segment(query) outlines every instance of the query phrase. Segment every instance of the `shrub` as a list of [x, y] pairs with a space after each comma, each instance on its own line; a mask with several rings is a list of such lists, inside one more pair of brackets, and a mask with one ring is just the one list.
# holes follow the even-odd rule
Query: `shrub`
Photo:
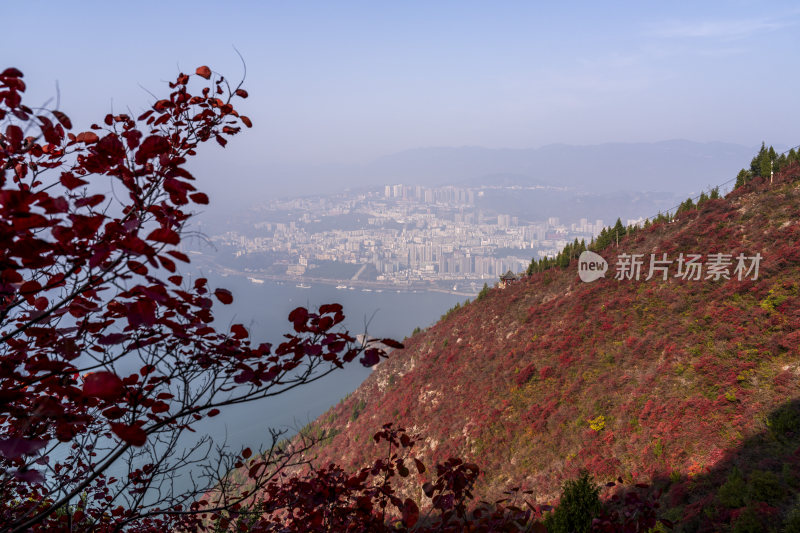
[[754, 471], [748, 476], [747, 491], [747, 497], [749, 501], [753, 503], [757, 502], [776, 503], [782, 499], [786, 493], [777, 475], [769, 471]]
[[601, 505], [599, 497], [600, 488], [595, 483], [588, 471], [582, 470], [578, 479], [567, 481], [564, 485], [559, 505], [552, 513], [548, 514], [545, 520], [545, 525], [550, 533], [585, 533], [591, 530], [592, 520], [601, 511]]
[[601, 431], [605, 426], [605, 419], [604, 415], [600, 415], [593, 419], [589, 420], [590, 428], [595, 431]]
[[791, 441], [793, 437], [800, 435], [800, 410], [795, 404], [791, 404], [782, 406], [769, 415], [767, 422], [770, 432], [776, 439], [782, 442], [787, 442]]
[[783, 533], [800, 533], [800, 499], [798, 499], [794, 506], [788, 511], [783, 527]]
[[747, 487], [741, 472], [738, 468], [734, 467], [733, 468], [726, 481], [719, 489], [717, 495], [718, 501], [723, 505], [729, 508], [738, 508], [744, 505], [744, 497]]
[[365, 409], [366, 405], [366, 401], [360, 398], [353, 406], [350, 418], [351, 421], [355, 421], [359, 416], [361, 412]]
[[763, 533], [766, 531], [764, 521], [762, 517], [760, 517], [756, 510], [751, 507], [746, 507], [739, 515], [732, 529], [733, 533]]
[[514, 380], [517, 385], [520, 386], [524, 384], [530, 380], [535, 374], [537, 369], [533, 363], [530, 363], [522, 369], [515, 375]]

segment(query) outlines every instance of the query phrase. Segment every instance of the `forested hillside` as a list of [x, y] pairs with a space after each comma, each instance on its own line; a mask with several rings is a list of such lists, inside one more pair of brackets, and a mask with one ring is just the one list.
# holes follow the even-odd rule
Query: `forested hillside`
[[[512, 486], [532, 491], [530, 502], [556, 502], [563, 482], [588, 469], [600, 483], [622, 477], [626, 483], [647, 483], [664, 490], [661, 513], [684, 530], [714, 530], [736, 522], [740, 532], [750, 522], [777, 528], [794, 505], [800, 483], [800, 209], [800, 166], [791, 162], [771, 179], [752, 174], [725, 198], [713, 197], [631, 233], [599, 250], [610, 266], [605, 278], [586, 284], [579, 279], [577, 261], [526, 276], [504, 289], [495, 288], [405, 341], [405, 347], [384, 360], [356, 392], [318, 419], [307, 431], [334, 436], [315, 451], [317, 464], [337, 463], [347, 468], [363, 467], [377, 456], [370, 437], [388, 421], [421, 437], [414, 452], [430, 465], [456, 456], [477, 463], [483, 471], [475, 489], [478, 497], [494, 501]], [[679, 254], [702, 254], [707, 269], [711, 254], [731, 254], [727, 280], [704, 269], [698, 280], [677, 276]], [[616, 266], [625, 254], [644, 254], [640, 279], [615, 279]], [[758, 273], [735, 272], [738, 256], [761, 256]], [[666, 281], [659, 270], [647, 279], [651, 255], [672, 260]]]

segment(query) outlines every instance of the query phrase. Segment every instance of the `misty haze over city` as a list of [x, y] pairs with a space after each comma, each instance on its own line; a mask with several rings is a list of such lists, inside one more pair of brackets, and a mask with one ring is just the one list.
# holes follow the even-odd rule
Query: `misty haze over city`
[[[638, 2], [559, 4], [450, 2], [389, 4], [244, 2], [224, 7], [202, 2], [195, 4], [145, 2], [95, 10], [95, 3], [50, 5], [44, 18], [33, 4], [5, 5], [5, 20], [36, 20], [36, 38], [24, 24], [5, 25], [0, 40], [0, 58], [23, 69], [29, 82], [31, 101], [43, 102], [59, 93], [61, 106], [70, 109], [80, 127], [110, 111], [143, 111], [176, 71], [204, 63], [234, 81], [245, 74], [234, 46], [245, 60], [250, 97], [241, 110], [253, 119], [253, 129], [225, 149], [211, 149], [193, 169], [213, 201], [208, 211], [234, 208], [254, 200], [369, 184], [402, 183], [432, 185], [501, 173], [524, 174], [528, 180], [560, 182], [559, 164], [568, 168], [570, 184], [633, 190], [633, 174], [642, 175], [641, 161], [655, 148], [610, 146], [605, 143], [648, 143], [681, 139], [702, 144], [690, 148], [702, 166], [684, 168], [687, 182], [646, 183], [646, 191], [668, 190], [686, 195], [734, 176], [745, 152], [750, 153], [764, 141], [780, 149], [797, 143], [793, 114], [784, 112], [796, 98], [798, 75], [787, 55], [798, 48], [798, 10], [794, 3], [711, 2], [680, 5], [645, 5]], [[448, 154], [417, 150], [448, 147]], [[595, 148], [571, 150], [562, 144]], [[590, 177], [586, 171], [604, 158]]]

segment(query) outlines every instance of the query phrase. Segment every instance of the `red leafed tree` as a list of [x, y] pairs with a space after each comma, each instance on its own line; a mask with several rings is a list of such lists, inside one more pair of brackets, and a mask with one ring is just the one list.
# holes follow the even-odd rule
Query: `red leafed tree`
[[[230, 305], [230, 291], [210, 288], [204, 278], [190, 282], [179, 274], [177, 264], [190, 262], [177, 248], [194, 204], [208, 204], [208, 196], [196, 190], [185, 164], [203, 142], [214, 140], [223, 146], [251, 120], [235, 111], [234, 102], [248, 93], [202, 66], [193, 75], [180, 74], [169, 86], [171, 92], [139, 117], [108, 115], [88, 131], [73, 134], [69, 117], [58, 110], [28, 108], [22, 101], [25, 86], [22, 73], [12, 67], [0, 73], [0, 416], [0, 531], [57, 530], [170, 530], [198, 511], [197, 496], [225, 481], [226, 471], [251, 455], [249, 449], [237, 454], [211, 453], [213, 443], [202, 437], [187, 449], [178, 440], [198, 420], [218, 414], [223, 406], [267, 398], [317, 379], [359, 356], [362, 364], [372, 365], [386, 354], [377, 347], [363, 346], [341, 328], [342, 306], [327, 304], [314, 313], [299, 307], [289, 317], [294, 330], [280, 346], [252, 345], [242, 324], [220, 332], [212, 326], [214, 300]], [[249, 481], [263, 487], [303, 450], [274, 446], [258, 457], [264, 468]], [[175, 490], [171, 482], [183, 467], [210, 474], [188, 489]], [[225, 511], [235, 510], [242, 498], [225, 500]], [[188, 92], [195, 83], [201, 86], [197, 95]]]

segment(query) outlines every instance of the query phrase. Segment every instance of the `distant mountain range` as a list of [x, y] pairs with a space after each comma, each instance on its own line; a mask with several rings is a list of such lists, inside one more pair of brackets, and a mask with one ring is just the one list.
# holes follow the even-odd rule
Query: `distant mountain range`
[[[412, 149], [384, 156], [364, 164], [280, 163], [266, 160], [238, 176], [240, 187], [232, 189], [225, 180], [210, 179], [205, 185], [215, 206], [239, 212], [241, 207], [266, 198], [289, 197], [334, 193], [344, 190], [401, 183], [434, 186], [456, 184], [468, 186], [485, 185], [549, 185], [568, 188], [577, 193], [651, 192], [680, 194], [683, 198], [735, 177], [739, 170], [748, 164], [758, 147], [719, 142], [702, 143], [684, 140], [669, 140], [650, 143], [614, 143], [587, 145], [552, 144], [538, 148], [520, 149], [498, 149], [478, 147], [432, 147]], [[213, 175], [216, 169], [206, 170]]]
[[396, 182], [433, 185], [448, 184], [549, 185], [573, 187], [586, 192], [649, 191], [680, 193], [696, 192], [735, 177], [743, 162], [748, 162], [754, 152], [754, 147], [718, 142], [701, 143], [684, 140], [670, 140], [652, 143], [611, 143], [585, 146], [556, 144], [530, 149], [493, 149], [478, 147], [438, 147], [413, 149], [382, 157], [366, 166], [364, 174], [372, 183]]

